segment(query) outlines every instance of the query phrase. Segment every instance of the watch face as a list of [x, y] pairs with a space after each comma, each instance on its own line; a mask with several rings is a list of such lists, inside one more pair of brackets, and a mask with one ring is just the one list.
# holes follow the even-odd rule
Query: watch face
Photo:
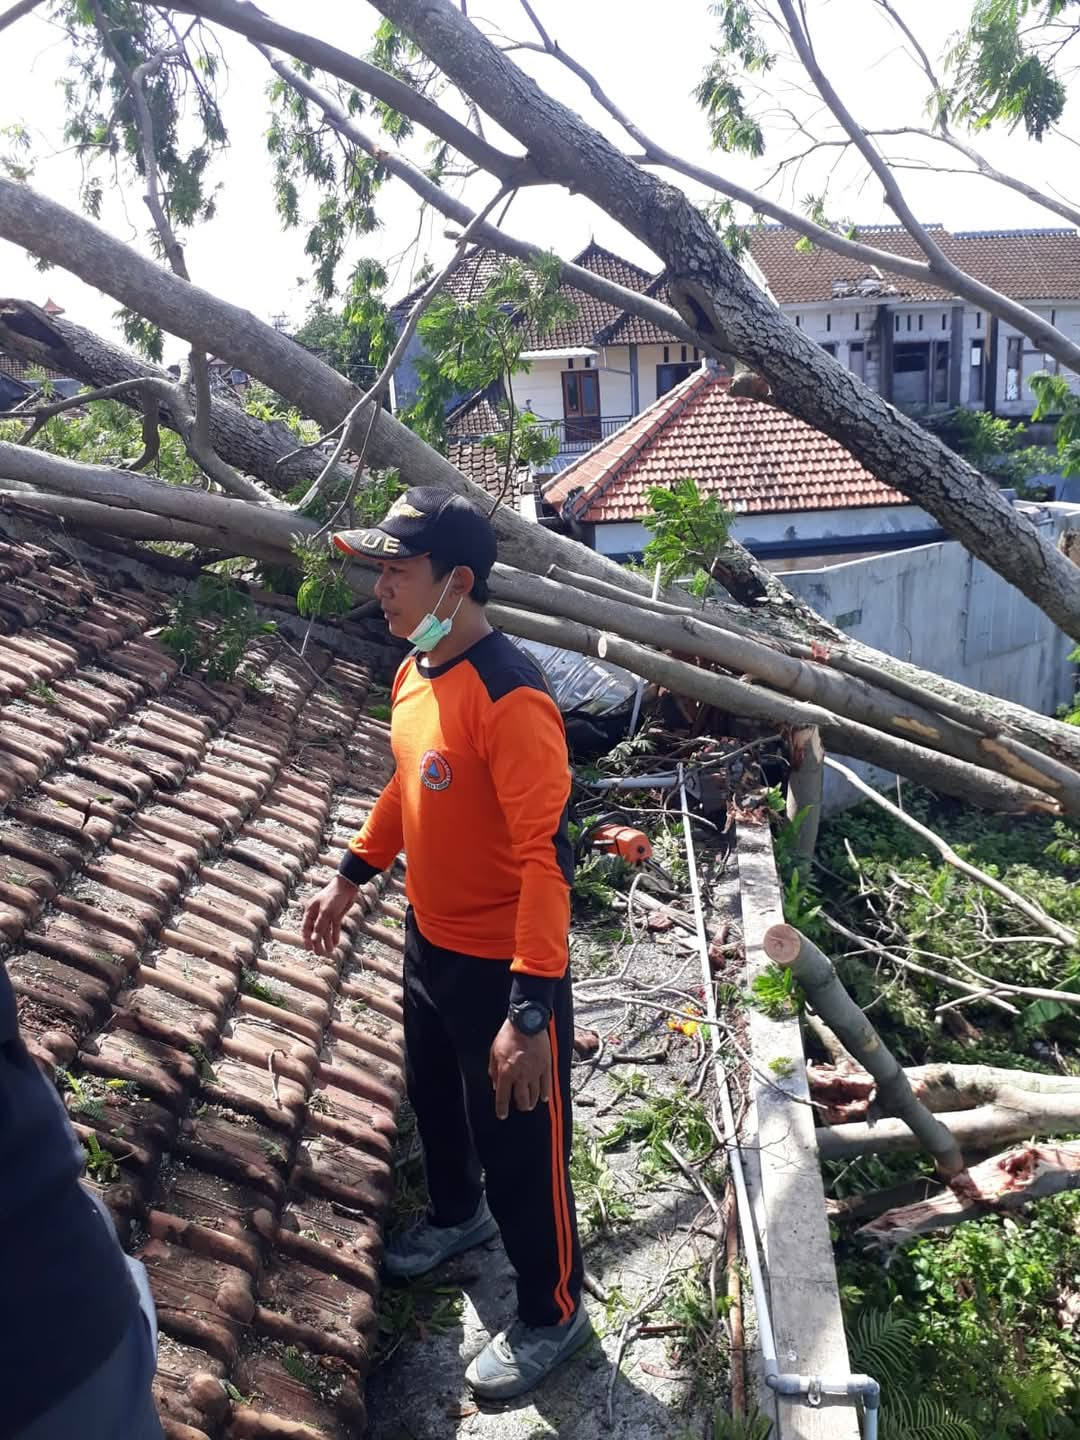
[[524, 1033], [531, 1036], [539, 1033], [545, 1026], [547, 1022], [547, 1011], [540, 1005], [528, 1003], [517, 1008], [515, 1012], [515, 1024]]

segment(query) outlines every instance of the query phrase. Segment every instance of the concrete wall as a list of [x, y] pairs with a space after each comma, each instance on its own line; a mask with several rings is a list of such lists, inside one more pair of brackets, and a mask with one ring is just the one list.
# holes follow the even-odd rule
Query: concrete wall
[[[865, 644], [974, 688], [1049, 714], [1074, 694], [1073, 667], [1067, 658], [1074, 644], [1030, 601], [956, 542], [946, 542], [785, 576], [785, 583], [831, 622]], [[1080, 506], [1058, 504], [1023, 507], [1047, 537], [1055, 539], [1063, 529], [1080, 527]], [[841, 779], [827, 773], [825, 808], [840, 809], [858, 798]], [[886, 773], [859, 764], [859, 772], [883, 785], [891, 779]]]

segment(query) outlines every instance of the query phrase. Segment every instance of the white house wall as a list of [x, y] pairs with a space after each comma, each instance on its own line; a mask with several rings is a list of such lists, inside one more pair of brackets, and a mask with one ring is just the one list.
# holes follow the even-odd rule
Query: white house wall
[[[528, 372], [521, 372], [513, 378], [515, 398], [520, 406], [527, 407], [544, 420], [561, 421], [564, 417], [562, 375], [569, 369], [566, 357], [537, 359], [531, 362]], [[592, 359], [588, 369], [599, 375], [601, 417], [632, 415], [628, 347], [607, 347]], [[584, 359], [576, 356], [572, 367], [575, 372], [586, 370]]]
[[[883, 534], [914, 538], [910, 543], [917, 544], [919, 533], [935, 532], [938, 528], [936, 521], [917, 506], [885, 506], [738, 516], [732, 528], [733, 537], [748, 547], [786, 543], [796, 546], [808, 557], [813, 557], [814, 541], [825, 540], [836, 541]], [[652, 535], [639, 521], [598, 523], [595, 528], [595, 549], [604, 556], [640, 552]]]
[[[991, 402], [991, 391], [984, 381], [981, 405], [971, 394], [971, 355], [973, 342], [983, 341], [983, 364], [993, 363], [992, 407], [995, 414], [1010, 418], [1029, 418], [1036, 402], [1028, 382], [1032, 374], [1055, 366], [1023, 336], [1021, 393], [1018, 399], [1006, 399], [1009, 340], [1021, 334], [1014, 326], [998, 322], [996, 355], [989, 354], [993, 327], [988, 313], [964, 306], [958, 338], [953, 329], [953, 305], [948, 302], [909, 303], [881, 295], [872, 297], [845, 296], [811, 304], [785, 304], [781, 309], [801, 331], [818, 344], [834, 346], [837, 363], [853, 369], [852, 345], [864, 345], [864, 377], [872, 389], [882, 392], [880, 342], [873, 330], [881, 304], [886, 306], [892, 346], [938, 340], [959, 345], [959, 404], [968, 408], [987, 408]], [[1044, 302], [1027, 302], [1033, 313], [1055, 324], [1072, 342], [1080, 343], [1080, 302]], [[1067, 377], [1072, 392], [1080, 394], [1080, 376], [1070, 372]], [[894, 389], [893, 400], [903, 406], [906, 398]], [[957, 362], [950, 354], [950, 368]], [[956, 388], [950, 378], [950, 394]]]

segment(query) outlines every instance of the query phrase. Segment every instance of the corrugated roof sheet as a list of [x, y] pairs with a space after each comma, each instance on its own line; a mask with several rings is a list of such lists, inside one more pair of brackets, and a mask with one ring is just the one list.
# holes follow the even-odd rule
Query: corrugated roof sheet
[[704, 367], [686, 379], [610, 438], [560, 474], [544, 491], [545, 502], [557, 511], [569, 500], [576, 518], [586, 522], [638, 520], [649, 513], [648, 490], [655, 486], [669, 488], [685, 476], [693, 479], [703, 493], [714, 495], [736, 513], [772, 513], [909, 503], [904, 495], [879, 481], [835, 441], [783, 411], [762, 402], [731, 396], [727, 379]]

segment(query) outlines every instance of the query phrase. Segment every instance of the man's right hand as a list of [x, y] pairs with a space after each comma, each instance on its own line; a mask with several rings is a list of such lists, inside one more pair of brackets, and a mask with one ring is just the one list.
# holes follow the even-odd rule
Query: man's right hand
[[339, 943], [343, 919], [356, 900], [358, 885], [337, 874], [310, 902], [305, 911], [302, 929], [302, 936], [305, 947], [318, 955], [329, 956]]

